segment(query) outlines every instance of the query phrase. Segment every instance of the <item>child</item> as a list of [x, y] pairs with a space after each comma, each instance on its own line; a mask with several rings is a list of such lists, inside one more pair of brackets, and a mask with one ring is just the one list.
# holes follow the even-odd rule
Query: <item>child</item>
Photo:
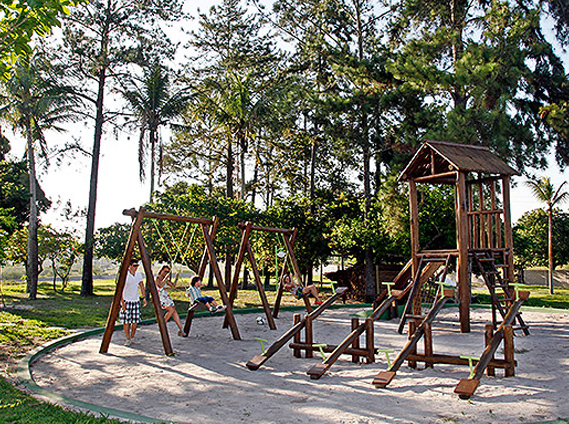
[[214, 298], [210, 296], [203, 296], [201, 292], [202, 281], [200, 276], [193, 276], [190, 283], [191, 285], [186, 291], [186, 295], [190, 297], [190, 300], [192, 304], [199, 302], [203, 304], [213, 313], [217, 311], [224, 310], [226, 306], [219, 305], [215, 302]]
[[179, 329], [178, 335], [181, 337], [187, 337], [184, 331], [174, 303], [167, 290], [167, 286], [174, 288], [176, 285], [178, 275], [173, 283], [170, 278], [170, 268], [168, 265], [164, 265], [157, 275], [155, 281], [161, 305], [166, 311], [164, 318], [166, 323], [172, 316]]
[[318, 289], [313, 285], [309, 285], [303, 288], [302, 286], [294, 283], [291, 278], [290, 274], [285, 274], [283, 278], [284, 289], [292, 293], [297, 299], [302, 299], [303, 295], [311, 294], [316, 299], [315, 302], [316, 305], [320, 305], [323, 303], [318, 294]]
[[119, 315], [119, 322], [123, 323], [123, 327], [126, 337], [125, 345], [130, 346], [134, 341], [134, 336], [137, 328], [137, 324], [141, 321], [141, 312], [139, 294], [143, 300], [143, 307], [148, 303], [144, 297], [144, 291], [143, 276], [137, 269], [139, 264], [137, 259], [131, 258], [120, 303], [121, 307]]

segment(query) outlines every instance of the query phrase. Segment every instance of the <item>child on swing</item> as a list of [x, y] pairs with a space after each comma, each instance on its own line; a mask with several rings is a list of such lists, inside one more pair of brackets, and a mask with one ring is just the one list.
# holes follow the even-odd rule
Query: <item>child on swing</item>
[[178, 274], [173, 282], [171, 281], [170, 276], [171, 270], [168, 265], [164, 265], [156, 276], [155, 282], [162, 308], [166, 310], [164, 318], [166, 323], [172, 317], [179, 329], [178, 336], [183, 337], [187, 337], [183, 329], [179, 315], [175, 307], [174, 302], [167, 291], [167, 287], [175, 288], [178, 277]]
[[197, 302], [204, 304], [212, 313], [223, 310], [226, 308], [224, 305], [218, 305], [215, 301], [213, 297], [209, 296], [203, 296], [201, 292], [202, 280], [200, 276], [193, 276], [190, 282], [190, 287], [186, 291], [186, 295], [190, 297], [191, 304], [195, 304]]
[[319, 296], [317, 287], [312, 284], [305, 287], [295, 283], [292, 279], [290, 274], [286, 273], [283, 278], [284, 289], [290, 292], [298, 299], [302, 299], [303, 296], [310, 294], [315, 298], [315, 305], [320, 305], [323, 303]]

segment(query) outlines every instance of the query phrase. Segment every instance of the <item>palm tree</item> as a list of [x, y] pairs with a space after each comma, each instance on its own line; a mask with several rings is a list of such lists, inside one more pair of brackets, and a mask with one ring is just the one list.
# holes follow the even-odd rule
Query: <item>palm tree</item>
[[125, 125], [140, 128], [139, 149], [140, 178], [144, 181], [145, 173], [145, 165], [146, 149], [150, 147], [150, 202], [152, 202], [155, 185], [155, 174], [157, 153], [161, 159], [162, 144], [159, 132], [160, 127], [167, 124], [173, 119], [181, 115], [185, 109], [191, 97], [187, 87], [170, 94], [170, 80], [168, 70], [158, 63], [154, 63], [144, 70], [143, 78], [137, 81], [131, 80], [126, 89], [122, 93], [132, 112], [132, 120], [128, 121]]
[[36, 167], [36, 147], [39, 147], [41, 156], [46, 157], [47, 147], [44, 132], [48, 130], [64, 131], [57, 123], [71, 121], [76, 117], [73, 113], [74, 99], [70, 96], [68, 88], [55, 84], [53, 79], [48, 76], [48, 64], [38, 54], [29, 59], [22, 59], [17, 63], [11, 76], [4, 84], [1, 96], [3, 106], [0, 110], [0, 117], [11, 124], [16, 131], [20, 131], [26, 140], [30, 195], [27, 252], [27, 290], [32, 301], [37, 296], [38, 268], [38, 187]]
[[542, 177], [536, 181], [527, 180], [526, 184], [531, 190], [534, 196], [540, 201], [547, 205], [548, 221], [548, 263], [549, 267], [548, 282], [550, 294], [554, 294], [553, 281], [553, 272], [554, 268], [552, 250], [552, 235], [553, 209], [555, 205], [560, 204], [567, 200], [569, 197], [569, 193], [561, 191], [566, 182], [563, 182], [556, 190], [551, 182], [549, 177]]

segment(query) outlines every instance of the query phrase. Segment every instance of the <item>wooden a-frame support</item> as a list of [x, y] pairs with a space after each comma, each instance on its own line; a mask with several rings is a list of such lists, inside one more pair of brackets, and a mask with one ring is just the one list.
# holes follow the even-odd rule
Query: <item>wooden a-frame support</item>
[[[301, 281], [301, 277], [300, 270], [293, 251], [293, 247], [297, 232], [297, 228], [289, 229], [285, 229], [255, 226], [250, 222], [243, 224], [239, 224], [242, 234], [240, 247], [236, 262], [229, 294], [229, 303], [232, 307], [237, 296], [239, 277], [246, 253], [249, 259], [255, 282], [267, 320], [270, 329], [275, 330], [276, 327], [274, 319], [278, 316], [279, 309], [284, 287], [282, 283], [282, 278], [286, 272], [287, 262], [285, 261], [280, 273], [275, 270], [279, 282], [277, 295], [272, 313], [266, 296], [254, 253], [250, 241], [250, 236], [253, 231], [267, 232], [281, 234], [283, 238], [287, 254], [293, 269], [294, 274], [298, 281]], [[308, 298], [304, 295], [303, 299], [308, 313], [312, 311]], [[227, 318], [224, 323], [224, 328], [228, 325]]]
[[208, 219], [187, 217], [149, 212], [145, 211], [143, 207], [138, 212], [133, 209], [123, 211], [123, 214], [133, 218], [130, 234], [121, 265], [115, 292], [109, 313], [99, 353], [107, 353], [115, 326], [115, 322], [119, 314], [120, 302], [126, 279], [130, 260], [133, 255], [136, 243], [138, 244], [139, 250], [151, 296], [151, 298], [160, 332], [165, 354], [172, 355], [173, 351], [167, 328], [162, 311], [151, 265], [151, 261], [145, 246], [141, 229], [144, 218], [182, 222], [190, 222], [200, 225], [205, 242], [205, 249], [199, 269], [199, 275], [203, 277], [208, 260], [211, 263], [222, 301], [226, 305], [225, 316], [235, 341], [241, 339], [221, 274], [213, 245], [213, 239], [218, 223], [218, 218]]

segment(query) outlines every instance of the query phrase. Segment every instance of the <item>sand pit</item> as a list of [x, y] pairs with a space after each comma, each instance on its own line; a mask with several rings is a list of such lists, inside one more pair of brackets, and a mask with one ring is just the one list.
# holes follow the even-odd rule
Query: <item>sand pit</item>
[[[322, 358], [294, 358], [289, 348], [285, 347], [257, 371], [249, 371], [244, 364], [261, 351], [256, 336], [273, 342], [292, 325], [292, 313], [283, 311], [277, 321], [278, 331], [256, 323], [257, 314], [237, 315], [237, 321], [243, 341], [233, 341], [229, 330], [221, 328], [223, 316], [199, 318], [194, 322], [190, 338], [177, 338], [174, 324], [168, 323], [176, 356], [164, 357], [157, 325], [139, 328], [136, 345], [123, 346], [124, 334], [115, 332], [108, 355], [98, 354], [102, 336], [92, 337], [60, 348], [38, 359], [32, 366], [32, 375], [39, 386], [74, 399], [174, 422], [203, 424], [216, 423], [343, 423], [347, 424], [390, 423], [522, 423], [553, 420], [560, 417], [569, 417], [567, 394], [569, 385], [569, 313], [523, 311], [532, 333], [529, 337], [517, 336], [515, 340], [517, 366], [515, 378], [503, 378], [503, 370], [496, 370], [496, 377], [484, 377], [475, 395], [468, 401], [460, 399], [452, 392], [459, 380], [468, 377], [468, 366], [436, 365], [434, 369], [410, 369], [405, 364], [387, 389], [376, 389], [371, 382], [376, 373], [387, 368], [385, 356], [378, 356], [375, 364], [354, 364], [347, 355], [340, 360], [319, 380], [311, 380], [305, 372]], [[473, 310], [472, 315], [472, 333], [462, 335], [458, 329], [458, 311], [454, 308], [442, 310], [433, 327], [434, 352], [479, 356], [483, 349], [483, 328], [490, 318], [489, 310]], [[338, 344], [350, 331], [350, 316], [363, 309], [328, 310], [314, 322], [315, 343]], [[399, 351], [406, 341], [406, 335], [396, 334], [397, 320], [378, 322], [375, 327], [375, 344], [377, 348]]]

